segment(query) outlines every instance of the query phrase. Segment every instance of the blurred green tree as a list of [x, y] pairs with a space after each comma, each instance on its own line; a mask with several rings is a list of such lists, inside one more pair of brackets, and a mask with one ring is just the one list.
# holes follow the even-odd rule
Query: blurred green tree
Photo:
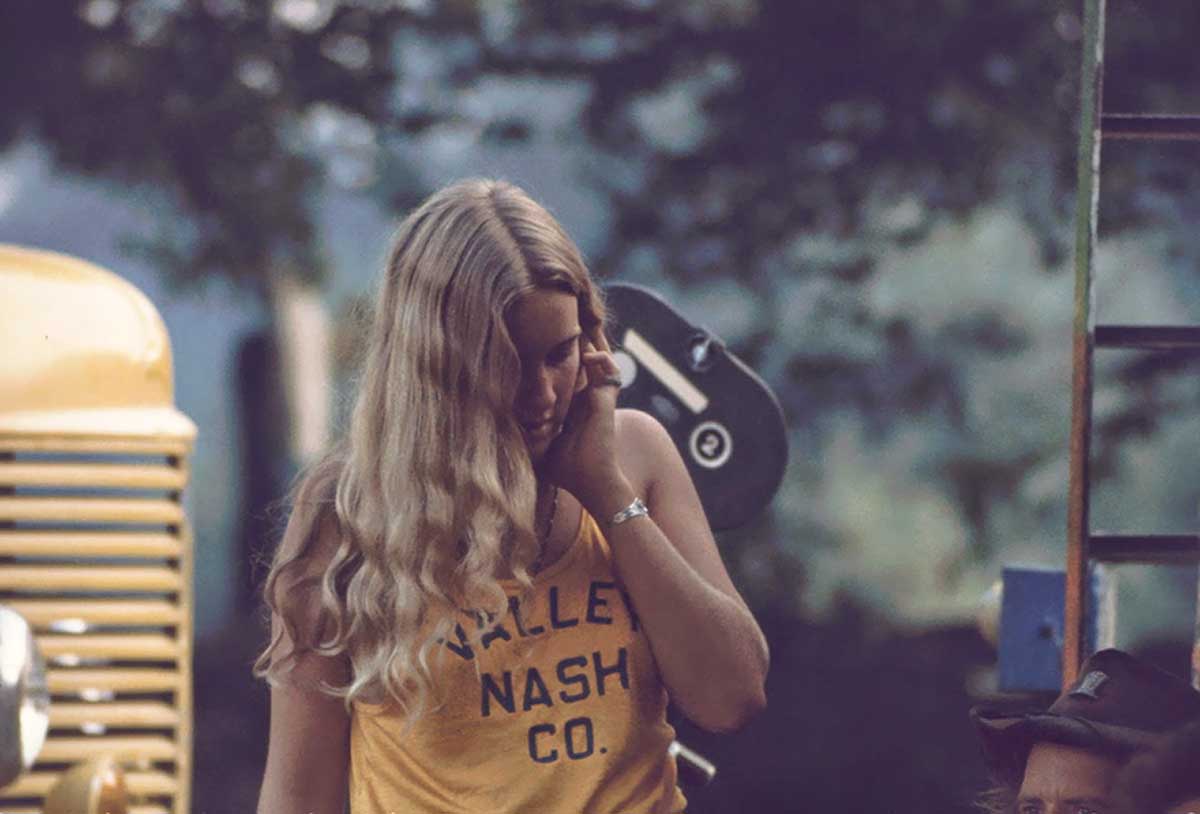
[[[251, 526], [245, 534], [254, 551], [274, 532], [261, 517], [261, 506], [279, 495], [292, 471], [323, 448], [330, 430], [331, 332], [320, 289], [329, 264], [315, 233], [316, 203], [329, 184], [361, 191], [376, 182], [380, 168], [379, 126], [408, 127], [390, 115], [398, 80], [396, 44], [398, 32], [472, 26], [471, 4], [369, 3], [310, 0], [173, 2], [166, 0], [56, 2], [5, 4], [0, 9], [0, 70], [7, 78], [0, 124], [0, 148], [28, 138], [47, 149], [61, 168], [118, 182], [122, 193], [149, 201], [161, 215], [153, 234], [126, 238], [128, 246], [154, 264], [169, 281], [188, 287], [210, 277], [224, 277], [261, 303], [270, 323], [266, 337], [251, 337], [239, 357], [239, 385], [249, 451], [243, 471]], [[410, 200], [422, 194], [409, 177], [404, 192]]]
[[[65, 167], [117, 179], [163, 200], [163, 235], [140, 247], [180, 282], [224, 274], [269, 306], [282, 336], [304, 320], [327, 261], [314, 237], [314, 200], [330, 182], [373, 194], [385, 208], [403, 210], [424, 192], [393, 146], [468, 120], [483, 138], [516, 144], [530, 137], [530, 123], [498, 102], [481, 122], [453, 91], [530, 78], [585, 84], [588, 101], [570, 139], [590, 145], [580, 177], [610, 203], [614, 228], [594, 264], [604, 272], [658, 286], [705, 320], [778, 391], [793, 427], [794, 462], [774, 515], [730, 540], [729, 557], [752, 601], [771, 610], [783, 667], [774, 691], [806, 696], [761, 726], [763, 749], [811, 728], [801, 766], [813, 798], [848, 811], [952, 801], [974, 778], [945, 779], [944, 765], [972, 748], [961, 713], [964, 665], [983, 661], [978, 642], [929, 649], [900, 634], [878, 658], [872, 618], [840, 600], [849, 591], [888, 621], [962, 619], [981, 561], [1060, 547], [1063, 524], [1070, 284], [1064, 262], [1070, 250], [1080, 26], [1078, 0], [829, 2], [775, 0], [86, 0], [0, 5], [0, 68], [7, 78], [0, 147], [31, 137], [48, 147]], [[1188, 150], [1105, 146], [1103, 228], [1114, 240], [1101, 255], [1100, 306], [1158, 306], [1167, 318], [1198, 319], [1200, 164]], [[1116, 472], [1122, 439], [1146, 438], [1136, 484], [1097, 490], [1112, 516], [1194, 517], [1193, 478], [1172, 476], [1194, 459], [1195, 385], [1162, 382], [1161, 362], [1104, 361], [1096, 416], [1101, 471]], [[1107, 107], [1112, 111], [1200, 110], [1200, 62], [1190, 56], [1200, 3], [1109, 0]], [[723, 780], [723, 811], [798, 799], [795, 756], [776, 746], [745, 782]], [[893, 676], [872, 720], [896, 741], [876, 754], [844, 717], [866, 713], [828, 701], [849, 674], [864, 682], [857, 697], [875, 698], [879, 676]], [[926, 736], [918, 770], [901, 759], [937, 714], [963, 724], [948, 740]], [[441, 65], [433, 82], [404, 75], [400, 50], [417, 47]], [[830, 626], [795, 626], [795, 601], [834, 609]], [[889, 731], [884, 717], [911, 705], [911, 726]], [[924, 666], [919, 678], [893, 680], [903, 660]], [[812, 654], [844, 663], [830, 680]], [[859, 784], [861, 765], [877, 767], [876, 783]], [[831, 784], [835, 768], [856, 767]]]
[[[591, 146], [581, 175], [611, 206], [615, 222], [597, 267], [665, 289], [716, 323], [711, 326], [769, 377], [796, 429], [792, 493], [819, 491], [837, 505], [833, 470], [855, 483], [862, 449], [895, 446], [877, 494], [895, 494], [897, 480], [910, 480], [912, 516], [899, 528], [940, 528], [936, 573], [952, 582], [1011, 538], [1038, 540], [1055, 533], [1066, 395], [1044, 386], [1045, 376], [1060, 376], [1061, 272], [1069, 246], [1080, 25], [1076, 1], [1018, 0], [981, 9], [960, 1], [840, 4], [778, 0], [600, 0], [479, 3], [353, 0], [89, 1], [5, 6], [1, 68], [23, 80], [9, 83], [0, 146], [28, 136], [48, 146], [66, 167], [117, 178], [165, 198], [163, 232], [140, 247], [185, 283], [211, 273], [229, 276], [271, 307], [293, 415], [318, 402], [327, 373], [304, 385], [304, 361], [326, 356], [293, 347], [323, 337], [323, 319], [311, 288], [327, 264], [314, 238], [313, 201], [330, 182], [372, 193], [385, 208], [406, 209], [424, 190], [392, 146], [469, 120], [485, 140], [521, 142], [531, 125], [499, 105], [480, 118], [449, 91], [530, 76], [587, 84], [589, 98], [574, 136]], [[1153, 7], [1112, 0], [1109, 29], [1108, 109], [1196, 109], [1200, 67], [1185, 57], [1200, 8], [1183, 0]], [[1200, 165], [1180, 153], [1105, 149], [1106, 230], [1175, 227], [1164, 248], [1180, 269], [1200, 257], [1186, 224], [1200, 208]], [[1112, 396], [1115, 406], [1098, 415], [1100, 469], [1114, 471], [1121, 439], [1151, 433], [1161, 415], [1182, 409], [1186, 392], [1144, 398]], [[860, 517], [850, 524], [807, 500], [789, 500], [775, 538], [828, 542], [844, 557], [848, 541], [880, 530]], [[441, 65], [432, 88], [403, 75], [399, 50], [420, 44]], [[297, 458], [320, 446], [329, 417], [318, 411], [293, 421]], [[1115, 377], [1157, 394], [1160, 365], [1114, 364]], [[886, 595], [939, 593], [916, 577]], [[745, 567], [767, 576], [793, 573], [751, 559]], [[1005, 423], [1006, 406], [1015, 404], [1023, 419]], [[754, 528], [733, 545], [754, 549]]]
[[[856, 583], [855, 591], [916, 618], [963, 615], [1005, 546], [1057, 551], [1064, 498], [1070, 279], [1064, 266], [1071, 250], [1081, 3], [1022, 0], [984, 6], [957, 1], [837, 4], [783, 0], [595, 0], [569, 4], [535, 0], [482, 6], [486, 71], [584, 79], [592, 88], [582, 125], [599, 152], [584, 173], [612, 202], [616, 226], [599, 266], [617, 274], [669, 289], [765, 374], [780, 395], [793, 428], [797, 456], [772, 537], [808, 549], [809, 569], [839, 571], [824, 590], [805, 580], [806, 604]], [[1111, 0], [1109, 23], [1108, 110], [1183, 111], [1200, 109], [1200, 64], [1187, 59], [1200, 8], [1188, 2], [1148, 5]], [[1189, 153], [1106, 148], [1104, 224], [1106, 236], [1132, 229], [1167, 230], [1168, 254], [1200, 261], [1194, 230], [1181, 228], [1200, 207], [1200, 168]], [[1162, 418], [1189, 409], [1186, 394], [1158, 382], [1167, 366], [1110, 359], [1103, 361], [1097, 452], [1101, 472], [1115, 473], [1123, 440], [1152, 435]], [[1163, 265], [1142, 290], [1189, 290], [1183, 263]], [[1143, 320], [1200, 317], [1156, 294], [1142, 303], [1167, 305]], [[1102, 305], [1133, 302], [1128, 289], [1101, 282]], [[752, 550], [764, 530], [751, 528], [733, 546]], [[1102, 261], [1111, 266], [1135, 261], [1119, 246]], [[758, 565], [764, 578], [795, 571]]]
[[[274, 321], [293, 426], [291, 445], [297, 459], [307, 458], [324, 441], [329, 411], [323, 405], [327, 346], [325, 320], [315, 288], [327, 273], [327, 260], [315, 238], [314, 205], [326, 182], [362, 190], [376, 181], [379, 163], [378, 126], [393, 123], [391, 101], [397, 85], [395, 46], [398, 32], [472, 25], [473, 11], [469, 3], [369, 3], [311, 0], [173, 2], [169, 0], [86, 0], [4, 5], [0, 10], [0, 69], [7, 77], [0, 128], [0, 148], [22, 139], [36, 139], [66, 169], [118, 181], [155, 204], [163, 215], [158, 232], [131, 242], [175, 283], [191, 284], [213, 275], [227, 278], [261, 301]], [[410, 200], [422, 191], [408, 188]]]

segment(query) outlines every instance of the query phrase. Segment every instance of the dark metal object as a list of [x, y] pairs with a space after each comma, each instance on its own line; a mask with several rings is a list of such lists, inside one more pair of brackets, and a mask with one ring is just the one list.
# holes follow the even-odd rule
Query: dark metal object
[[606, 301], [612, 316], [608, 328], [615, 356], [622, 371], [623, 387], [617, 404], [651, 413], [664, 425], [679, 450], [699, 493], [710, 526], [720, 531], [747, 523], [769, 503], [781, 483], [787, 459], [787, 435], [781, 407], [770, 389], [750, 368], [727, 349], [718, 337], [690, 322], [649, 288], [614, 282], [606, 287]]
[[715, 338], [706, 334], [699, 334], [689, 342], [689, 353], [692, 372], [704, 373], [711, 368], [716, 355], [715, 348], [719, 347], [723, 348]]
[[697, 753], [677, 741], [673, 741], [669, 748], [669, 754], [676, 759], [679, 778], [682, 784], [693, 787], [702, 787], [708, 785], [716, 775], [717, 769], [715, 765]]
[[1154, 350], [1171, 350], [1200, 349], [1200, 326], [1117, 325], [1101, 325], [1094, 328], [1094, 341], [1096, 347]]
[[[606, 300], [612, 316], [608, 328], [623, 379], [619, 405], [643, 410], [657, 417], [671, 435], [694, 481], [709, 522], [714, 529], [728, 529], [743, 524], [766, 506], [781, 482], [787, 457], [787, 438], [781, 406], [765, 383], [714, 335], [692, 324], [651, 290], [635, 285], [616, 283], [606, 286]], [[668, 753], [676, 760], [681, 786], [704, 787], [715, 778], [716, 765], [677, 741], [672, 741]]]
[[1145, 140], [1173, 140], [1200, 141], [1200, 115], [1150, 114], [1113, 114], [1101, 115], [1101, 131], [1103, 138], [1110, 139]]
[[1175, 564], [1200, 563], [1200, 535], [1135, 535], [1093, 534], [1090, 539], [1091, 555], [1094, 560], [1113, 563]]

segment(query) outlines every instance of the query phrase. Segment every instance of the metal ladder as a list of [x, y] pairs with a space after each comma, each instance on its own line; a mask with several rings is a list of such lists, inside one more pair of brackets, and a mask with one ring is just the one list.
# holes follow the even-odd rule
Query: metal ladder
[[[1128, 563], [1200, 563], [1200, 535], [1102, 535], [1089, 532], [1090, 443], [1092, 414], [1093, 349], [1200, 350], [1200, 326], [1167, 326], [1095, 325], [1091, 306], [1099, 190], [1100, 152], [1102, 139], [1169, 140], [1200, 140], [1200, 116], [1103, 113], [1102, 100], [1105, 0], [1084, 0], [1084, 30], [1081, 87], [1081, 121], [1077, 159], [1077, 195], [1075, 219], [1075, 290], [1072, 350], [1072, 407], [1069, 452], [1068, 533], [1062, 676], [1064, 688], [1074, 683], [1084, 657], [1088, 569], [1091, 562]], [[1200, 688], [1200, 612], [1192, 654], [1192, 682]]]

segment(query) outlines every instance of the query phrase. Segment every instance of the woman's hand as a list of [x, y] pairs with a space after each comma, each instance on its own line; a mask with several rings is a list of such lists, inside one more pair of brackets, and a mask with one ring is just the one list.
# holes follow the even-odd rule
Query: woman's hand
[[617, 461], [615, 435], [615, 409], [620, 387], [619, 369], [611, 353], [606, 350], [598, 350], [585, 339], [581, 352], [580, 378], [581, 386], [576, 392], [561, 432], [551, 445], [539, 468], [543, 476], [575, 495], [594, 516], [603, 517], [615, 497], [629, 491], [629, 485]]

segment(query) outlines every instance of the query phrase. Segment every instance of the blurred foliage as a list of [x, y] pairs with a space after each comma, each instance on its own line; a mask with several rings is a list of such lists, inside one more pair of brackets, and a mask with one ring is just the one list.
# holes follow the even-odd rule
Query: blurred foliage
[[[776, 513], [776, 551], [762, 551], [760, 528], [732, 537], [747, 575], [762, 574], [767, 596], [779, 597], [780, 550], [803, 560], [806, 577], [795, 597], [809, 611], [825, 610], [842, 590], [915, 622], [964, 617], [1004, 557], [1061, 563], [1066, 483], [1072, 230], [1081, 3], [1020, 1], [982, 6], [958, 1], [836, 4], [766, 0], [554, 3], [492, 4], [485, 65], [496, 72], [586, 78], [592, 91], [582, 119], [598, 153], [586, 176], [611, 199], [617, 223], [600, 268], [672, 291], [766, 376], [780, 396], [794, 431], [795, 460]], [[1105, 153], [1104, 233], [1139, 230], [1137, 241], [1165, 237], [1164, 255], [1143, 254], [1138, 282], [1125, 289], [1099, 286], [1103, 305], [1122, 306], [1143, 321], [1188, 322], [1200, 318], [1192, 270], [1200, 254], [1188, 222], [1200, 201], [1195, 153], [1142, 147]], [[1096, 476], [1145, 481], [1135, 491], [1175, 494], [1170, 511], [1126, 513], [1124, 522], [1191, 526], [1195, 511], [1162, 473], [1128, 465], [1129, 439], [1164, 469], [1183, 469], [1196, 448], [1164, 449], [1156, 431], [1163, 416], [1195, 414], [1195, 383], [1165, 384], [1163, 374], [1191, 360], [1113, 359], [1099, 359]], [[1113, 0], [1109, 26], [1110, 110], [1200, 110], [1200, 65], [1186, 59], [1200, 9], [1186, 1], [1146, 6]], [[1131, 259], [1120, 246], [1102, 256], [1102, 272]]]
[[[912, 190], [928, 205], [962, 210], [974, 205], [996, 187], [998, 166], [1026, 140], [1065, 124], [1056, 108], [1045, 104], [1046, 86], [1021, 80], [1021, 73], [1068, 84], [1073, 54], [1057, 36], [1044, 2], [1017, 2], [984, 11], [962, 2], [828, 4], [811, 2], [585, 3], [570, 6], [572, 13], [549, 1], [524, 5], [514, 34], [491, 50], [491, 62], [508, 70], [579, 71], [593, 78], [595, 90], [586, 118], [591, 132], [606, 148], [647, 162], [652, 194], [623, 201], [620, 243], [654, 237], [667, 243], [670, 268], [687, 268], [691, 274], [727, 273], [736, 261], [739, 274], [750, 276], [769, 271], [750, 261], [779, 251], [799, 228], [848, 236], [861, 223], [862, 205], [872, 194]], [[604, 29], [621, 32], [602, 59], [585, 44]], [[695, 245], [706, 246], [706, 257], [695, 258]], [[851, 263], [840, 271], [852, 278], [857, 274]]]
[[[603, 273], [654, 285], [710, 324], [776, 388], [793, 429], [794, 461], [773, 517], [724, 541], [759, 600], [820, 612], [843, 590], [914, 620], [961, 617], [1004, 556], [1060, 562], [1065, 492], [1071, 247], [1081, 3], [1016, 0], [983, 8], [961, 0], [831, 3], [785, 0], [493, 0], [85, 0], [3, 6], [0, 68], [10, 75], [0, 145], [35, 138], [71, 169], [118, 179], [163, 204], [163, 228], [141, 246], [178, 280], [222, 273], [258, 289], [279, 270], [319, 278], [329, 265], [315, 232], [315, 201], [334, 186], [371, 196], [386, 210], [402, 211], [426, 193], [419, 150], [533, 143], [538, 120], [514, 101], [531, 80], [572, 87], [583, 100], [578, 118], [560, 138], [585, 145], [577, 176], [612, 212], [612, 224], [594, 264]], [[1102, 218], [1105, 235], [1132, 234], [1101, 249], [1099, 312], [1164, 322], [1200, 320], [1193, 223], [1200, 212], [1200, 164], [1187, 147], [1105, 146]], [[1163, 378], [1190, 359], [1098, 358], [1096, 472], [1109, 478], [1096, 492], [1128, 520], [1126, 494], [1164, 494], [1152, 518], [1175, 525], [1195, 518], [1178, 476], [1195, 447], [1166, 442], [1160, 424], [1193, 410], [1195, 387]], [[1187, 58], [1200, 7], [1185, 0], [1148, 4], [1111, 0], [1107, 44], [1109, 110], [1200, 110], [1200, 63]], [[1158, 462], [1157, 472], [1129, 459], [1134, 454]]]
[[87, 0], [78, 3], [55, 0], [43, 3], [8, 3], [0, 7], [0, 31], [5, 31], [0, 71], [21, 81], [6, 83], [0, 146], [28, 136], [49, 147], [64, 167], [88, 174], [111, 177], [161, 201], [167, 214], [162, 235], [140, 246], [174, 279], [190, 282], [210, 274], [225, 275], [260, 289], [267, 276], [280, 270], [310, 278], [325, 272], [325, 261], [314, 239], [313, 200], [326, 176], [347, 185], [363, 186], [372, 182], [376, 123], [390, 121], [390, 99], [398, 78], [394, 63], [394, 43], [401, 28], [470, 23], [469, 6], [450, 4], [434, 19], [392, 3], [341, 3], [324, 0], [291, 0], [269, 3], [258, 0]]
[[[723, 765], [723, 778], [695, 810], [783, 810], [801, 799], [849, 810], [947, 808], [963, 801], [979, 778], [955, 765], [970, 749], [964, 677], [988, 658], [981, 641], [962, 630], [984, 585], [1010, 560], [1061, 564], [1064, 549], [1077, 89], [1081, 30], [1079, 0], [892, 0], [571, 0], [52, 0], [0, 5], [0, 70], [6, 77], [0, 149], [28, 138], [48, 148], [65, 169], [112, 179], [160, 208], [163, 228], [140, 246], [177, 281], [223, 274], [259, 293], [279, 270], [318, 279], [331, 269], [318, 235], [317, 203], [334, 189], [364, 195], [388, 212], [405, 210], [426, 193], [432, 153], [445, 163], [493, 148], [571, 151], [576, 173], [557, 182], [586, 187], [612, 217], [592, 261], [600, 273], [655, 286], [763, 373], [782, 401], [791, 428], [792, 462], [773, 512], [721, 541], [731, 569], [769, 628], [777, 662], [771, 693], [775, 709], [745, 741], [684, 734]], [[1200, 384], [1191, 356], [1097, 355], [1093, 527], [1132, 531], [1195, 530]], [[1105, 144], [1096, 299], [1101, 322], [1200, 322], [1200, 166], [1194, 145]], [[1106, 107], [1115, 112], [1200, 112], [1200, 64], [1191, 53], [1200, 5], [1189, 0], [1108, 0]], [[1123, 616], [1159, 622], [1181, 614], [1169, 591], [1151, 591]], [[578, 116], [550, 126], [534, 107], [580, 105]], [[224, 784], [210, 786], [209, 811], [247, 807], [216, 802]], [[220, 760], [220, 733], [200, 758]], [[959, 629], [905, 632], [944, 620]], [[340, 359], [354, 358], [353, 342], [338, 345]]]

